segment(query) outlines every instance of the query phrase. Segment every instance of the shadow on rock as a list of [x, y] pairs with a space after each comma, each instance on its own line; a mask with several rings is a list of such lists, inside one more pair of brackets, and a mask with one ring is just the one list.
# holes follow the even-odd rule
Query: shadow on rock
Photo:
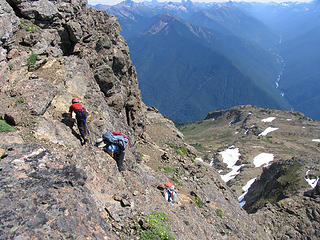
[[62, 115], [62, 119], [61, 122], [63, 123], [71, 129], [73, 135], [82, 143], [81, 137], [80, 134], [79, 134], [74, 130], [75, 120], [70, 121], [69, 118], [69, 114], [67, 113], [63, 113]]

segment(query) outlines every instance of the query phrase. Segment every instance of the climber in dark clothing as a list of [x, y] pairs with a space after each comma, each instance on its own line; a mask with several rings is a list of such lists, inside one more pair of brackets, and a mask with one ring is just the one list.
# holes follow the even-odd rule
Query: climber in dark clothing
[[124, 171], [123, 164], [124, 159], [125, 155], [125, 150], [128, 145], [130, 145], [130, 141], [128, 137], [124, 135], [120, 132], [112, 132], [108, 131], [101, 136], [103, 137], [99, 139], [98, 138], [96, 143], [98, 147], [103, 148], [110, 156], [116, 160], [119, 172]]
[[77, 125], [82, 139], [82, 145], [86, 144], [88, 142], [87, 135], [87, 130], [86, 121], [88, 114], [86, 108], [83, 107], [79, 102], [80, 102], [78, 98], [73, 98], [72, 100], [72, 104], [69, 109], [69, 120], [72, 121], [72, 114], [74, 111], [76, 115]]
[[118, 145], [110, 143], [108, 143], [107, 147], [106, 145], [106, 150], [111, 157], [115, 159], [117, 163], [118, 169], [120, 172], [124, 170], [123, 166], [123, 162], [125, 154], [125, 153], [124, 149], [121, 149]]

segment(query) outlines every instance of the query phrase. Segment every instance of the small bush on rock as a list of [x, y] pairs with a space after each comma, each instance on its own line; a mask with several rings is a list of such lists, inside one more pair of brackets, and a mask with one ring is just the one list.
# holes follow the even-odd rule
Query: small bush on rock
[[3, 120], [0, 120], [0, 132], [11, 132], [16, 130], [8, 124]]
[[180, 155], [186, 155], [188, 152], [187, 148], [184, 146], [178, 146], [172, 143], [168, 142], [165, 143], [170, 147], [174, 149], [175, 153], [179, 154]]
[[29, 57], [27, 62], [28, 70], [30, 70], [30, 68], [34, 66], [37, 60], [38, 56], [38, 54], [32, 53], [30, 57]]
[[158, 166], [159, 171], [160, 170], [162, 169], [166, 172], [164, 173], [175, 173], [176, 171], [177, 170], [168, 166]]
[[195, 199], [195, 201], [199, 208], [202, 208], [203, 207], [203, 203], [200, 197], [197, 196]]
[[146, 217], [145, 221], [146, 223], [146, 228], [145, 226], [141, 227], [140, 224], [137, 231], [140, 236], [140, 240], [176, 240], [176, 238], [172, 235], [171, 230], [169, 225], [168, 227], [168, 217], [164, 214], [166, 213], [158, 212], [154, 212]]
[[220, 209], [216, 209], [216, 213], [219, 217], [223, 218], [224, 215], [222, 210]]

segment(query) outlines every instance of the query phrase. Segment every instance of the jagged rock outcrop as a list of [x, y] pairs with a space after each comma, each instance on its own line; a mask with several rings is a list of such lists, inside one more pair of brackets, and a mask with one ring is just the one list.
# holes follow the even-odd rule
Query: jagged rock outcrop
[[250, 188], [243, 201], [246, 201], [245, 208], [247, 212], [255, 213], [254, 216], [260, 224], [264, 224], [270, 229], [275, 239], [319, 239], [320, 235], [320, 208], [319, 184], [312, 190], [305, 190], [310, 188], [305, 180], [306, 174], [305, 161], [298, 159], [291, 159], [290, 161], [286, 161], [274, 163], [268, 168], [265, 169], [260, 177]]
[[[19, 101], [25, 103], [29, 110], [36, 115], [42, 116], [51, 111], [61, 115], [65, 112], [72, 97], [77, 96], [87, 105], [95, 107], [88, 110], [94, 120], [100, 112], [109, 112], [111, 116], [103, 116], [99, 121], [104, 123], [104, 128], [110, 128], [118, 122], [122, 124], [117, 127], [124, 129], [128, 125], [138, 132], [143, 127], [142, 118], [139, 113], [141, 106], [140, 93], [138, 89], [136, 71], [130, 60], [128, 48], [120, 33], [120, 26], [113, 17], [106, 14], [86, 7], [86, 1], [75, 1], [71, 4], [67, 1], [0, 1], [3, 7], [1, 31], [1, 70], [3, 78], [1, 80], [1, 92], [12, 97], [12, 102], [5, 105], [13, 104]], [[93, 130], [99, 125], [91, 121]], [[120, 120], [114, 120], [112, 116], [120, 116]], [[10, 107], [3, 112], [10, 113]], [[60, 115], [60, 120], [64, 118]]]

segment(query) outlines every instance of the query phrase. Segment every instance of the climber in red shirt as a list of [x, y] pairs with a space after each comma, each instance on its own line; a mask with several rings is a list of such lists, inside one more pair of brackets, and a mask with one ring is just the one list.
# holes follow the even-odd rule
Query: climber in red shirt
[[86, 121], [88, 114], [86, 108], [83, 107], [79, 102], [80, 102], [78, 98], [73, 98], [72, 100], [72, 104], [69, 109], [69, 120], [72, 121], [72, 113], [75, 112], [77, 121], [77, 125], [82, 139], [80, 140], [83, 140], [82, 145], [86, 144], [88, 142], [87, 135], [87, 128]]

